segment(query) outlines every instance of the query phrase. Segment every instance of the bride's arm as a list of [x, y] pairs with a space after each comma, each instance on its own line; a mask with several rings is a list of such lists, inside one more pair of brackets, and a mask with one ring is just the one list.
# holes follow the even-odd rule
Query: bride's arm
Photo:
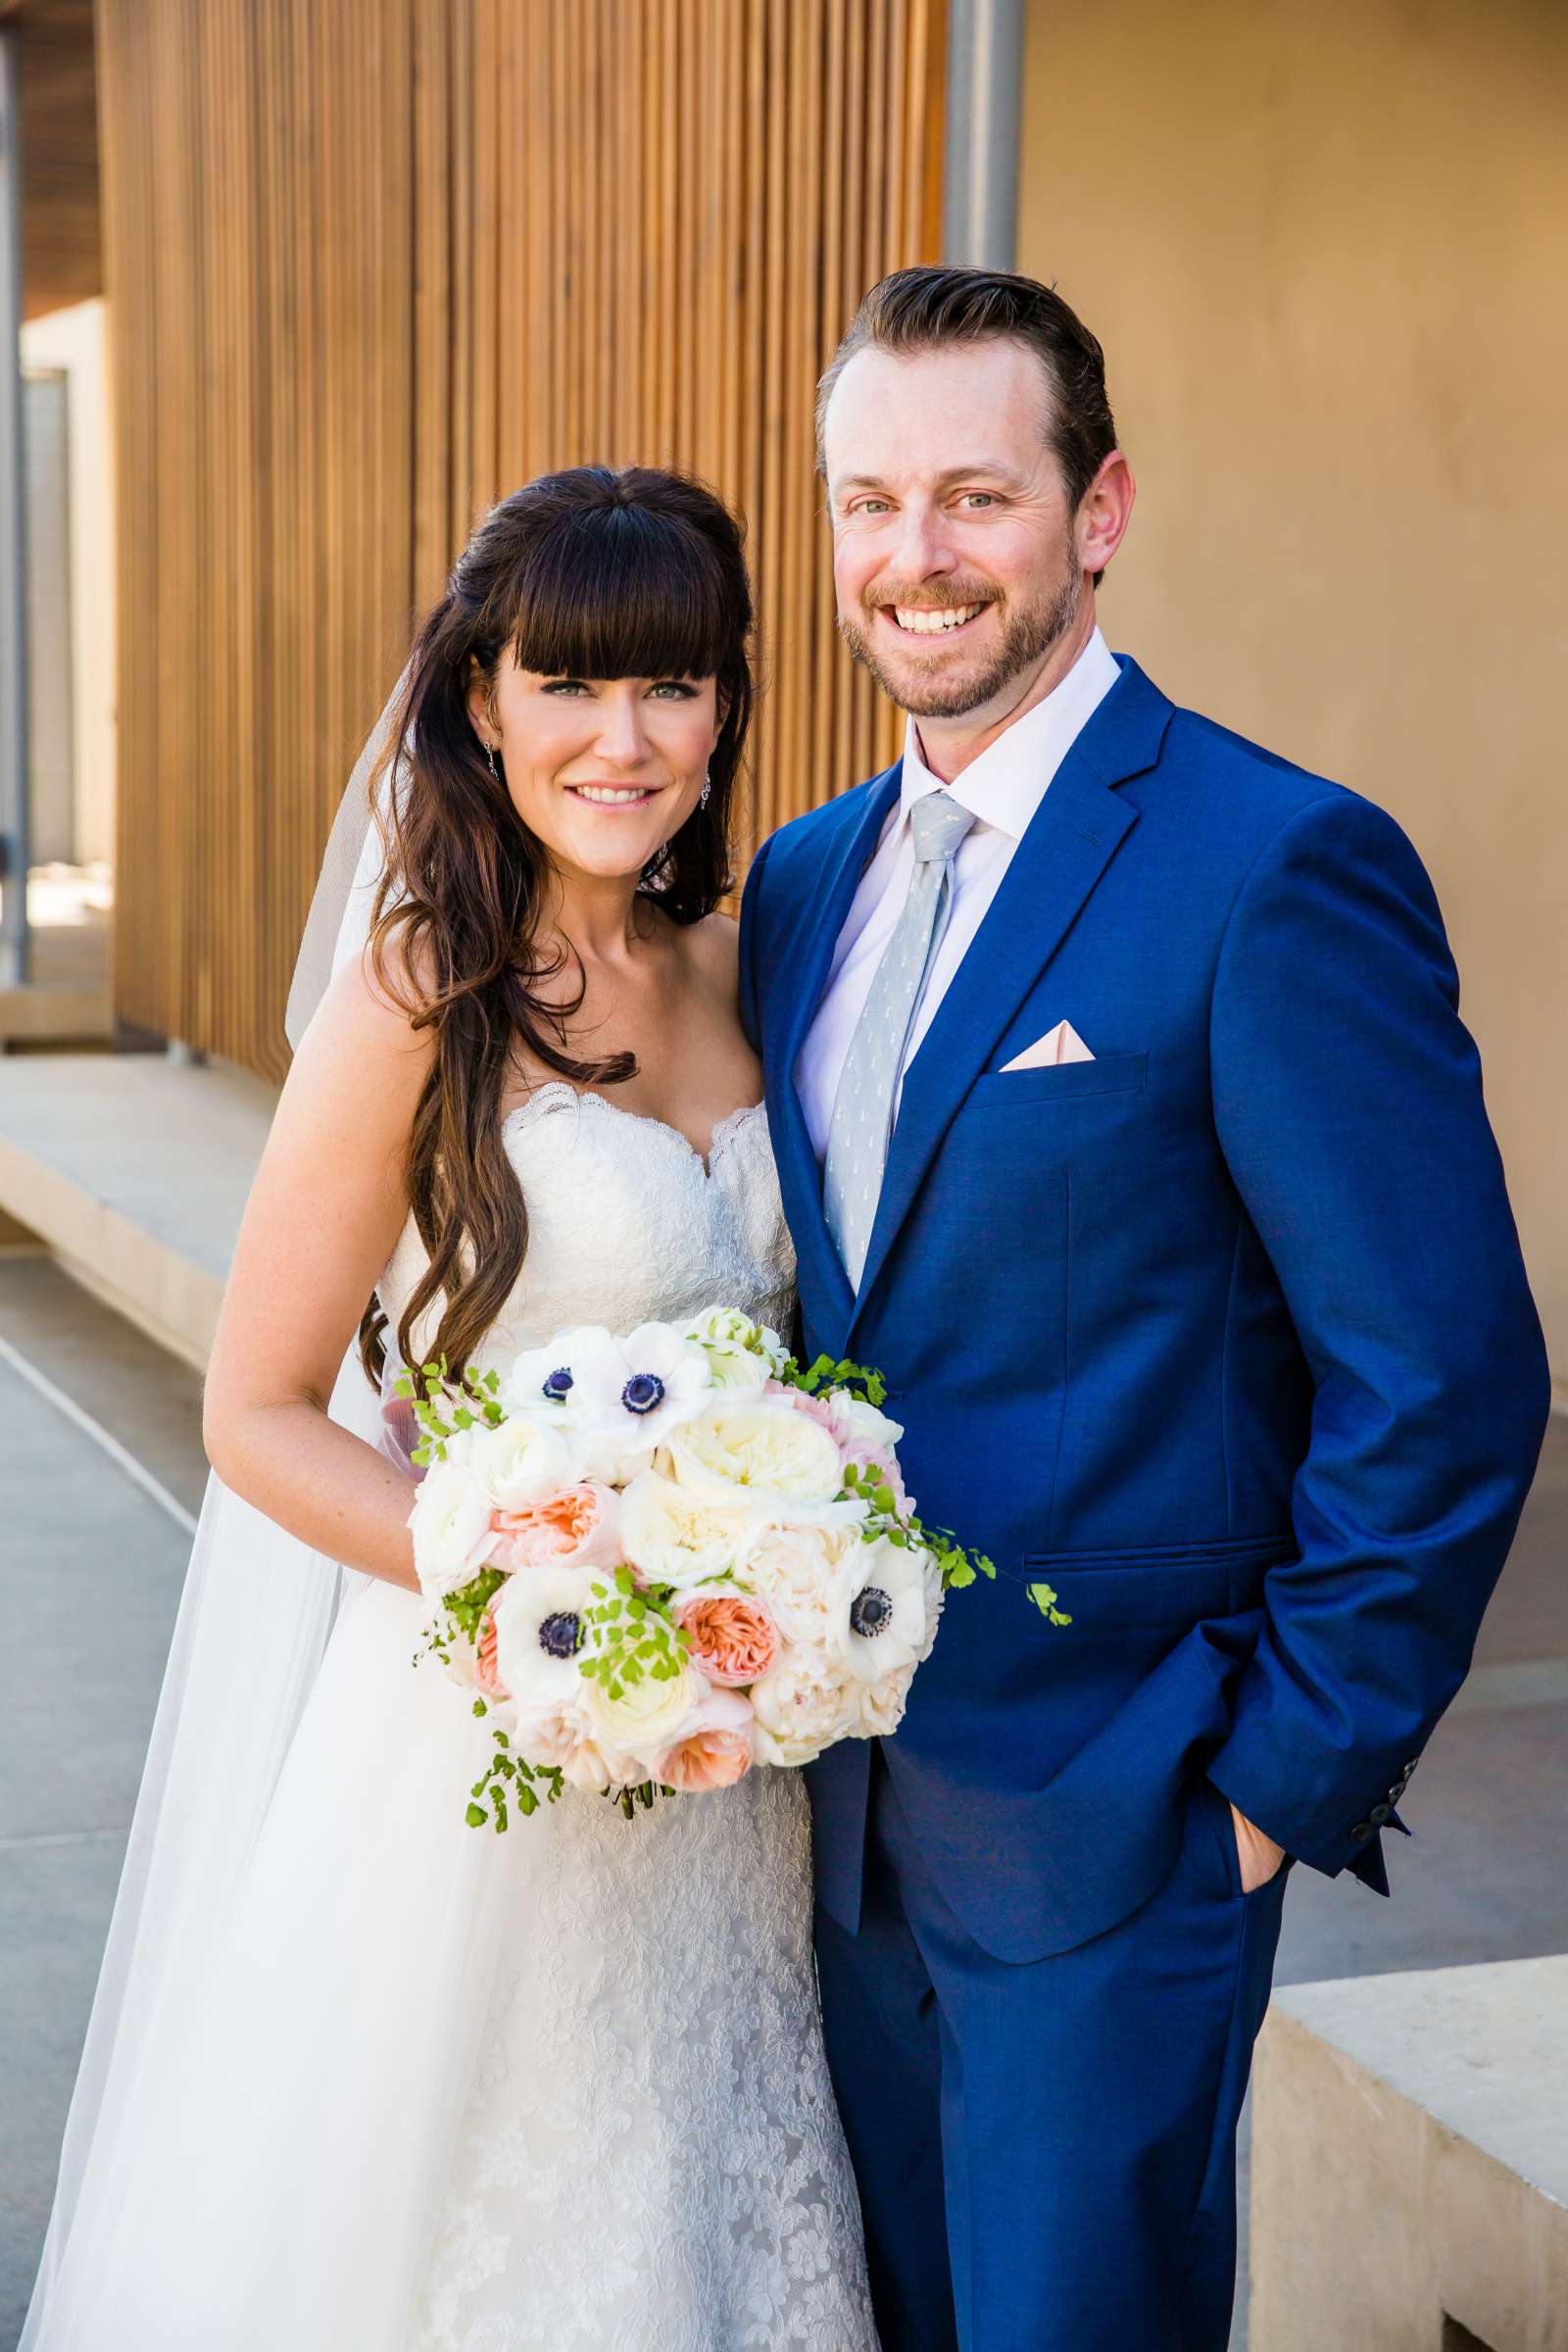
[[417, 1034], [361, 965], [349, 965], [335, 979], [302, 1040], [282, 1094], [241, 1226], [206, 1381], [203, 1431], [209, 1460], [226, 1485], [316, 1549], [388, 1582], [416, 1590], [408, 1518], [413, 1493], [405, 1475], [368, 1444], [330, 1420], [326, 1409], [344, 1353], [407, 1217], [404, 1152], [433, 1049], [431, 1033]]

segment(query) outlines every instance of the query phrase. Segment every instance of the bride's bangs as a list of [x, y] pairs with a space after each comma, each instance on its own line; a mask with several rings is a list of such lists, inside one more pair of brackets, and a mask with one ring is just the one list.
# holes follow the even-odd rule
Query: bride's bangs
[[609, 679], [624, 677], [701, 679], [726, 673], [734, 658], [735, 616], [727, 611], [723, 577], [714, 550], [702, 534], [677, 517], [634, 505], [572, 514], [528, 550], [520, 574], [514, 582], [514, 606], [507, 635], [519, 668], [547, 676]]

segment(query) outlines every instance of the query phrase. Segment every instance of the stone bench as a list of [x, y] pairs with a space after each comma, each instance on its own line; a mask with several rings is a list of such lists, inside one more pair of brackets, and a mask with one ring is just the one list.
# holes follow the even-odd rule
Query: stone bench
[[1568, 2352], [1568, 1955], [1279, 1987], [1257, 2047], [1253, 2082], [1249, 2338], [1251, 2352]]
[[221, 1064], [180, 1065], [152, 1053], [7, 1055], [0, 1084], [0, 1212], [37, 1238], [79, 1282], [197, 1370], [205, 1368], [242, 1212], [270, 1123], [276, 1093], [248, 1074]]

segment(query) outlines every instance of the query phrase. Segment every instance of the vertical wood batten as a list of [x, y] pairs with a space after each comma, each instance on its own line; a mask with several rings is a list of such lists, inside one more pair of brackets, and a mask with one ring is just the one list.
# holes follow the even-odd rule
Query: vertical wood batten
[[937, 251], [943, 0], [99, 0], [99, 67], [118, 504], [121, 775], [115, 988], [124, 1017], [279, 1077], [282, 1001], [322, 841], [359, 742], [403, 660], [411, 615], [434, 599], [477, 514], [531, 473], [576, 462], [674, 464], [710, 479], [746, 516], [765, 675], [738, 857], [777, 824], [856, 781], [897, 751], [897, 722], [839, 646], [811, 430], [814, 383], [864, 286], [888, 269]]

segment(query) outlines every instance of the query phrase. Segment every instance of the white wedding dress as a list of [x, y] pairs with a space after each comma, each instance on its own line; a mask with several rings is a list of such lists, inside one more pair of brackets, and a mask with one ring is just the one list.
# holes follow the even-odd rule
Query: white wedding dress
[[[416, 1667], [417, 1598], [384, 1583], [354, 1578], [248, 1862], [179, 2062], [136, 2095], [137, 2128], [75, 2280], [68, 2240], [57, 2299], [37, 2339], [46, 2352], [875, 2352], [855, 2187], [825, 2068], [811, 1963], [808, 1814], [798, 1775], [759, 1769], [731, 1789], [662, 1802], [628, 1822], [607, 1798], [574, 1791], [500, 1836], [465, 1825], [466, 1794], [490, 1754], [486, 1728], [429, 1663]], [[622, 1329], [730, 1301], [776, 1325], [789, 1317], [794, 1270], [762, 1110], [740, 1110], [715, 1133], [709, 1167], [674, 1129], [551, 1083], [506, 1121], [531, 1225], [523, 1277], [482, 1355], [497, 1364], [572, 1322]], [[424, 1261], [411, 1219], [379, 1286], [393, 1328]]]

